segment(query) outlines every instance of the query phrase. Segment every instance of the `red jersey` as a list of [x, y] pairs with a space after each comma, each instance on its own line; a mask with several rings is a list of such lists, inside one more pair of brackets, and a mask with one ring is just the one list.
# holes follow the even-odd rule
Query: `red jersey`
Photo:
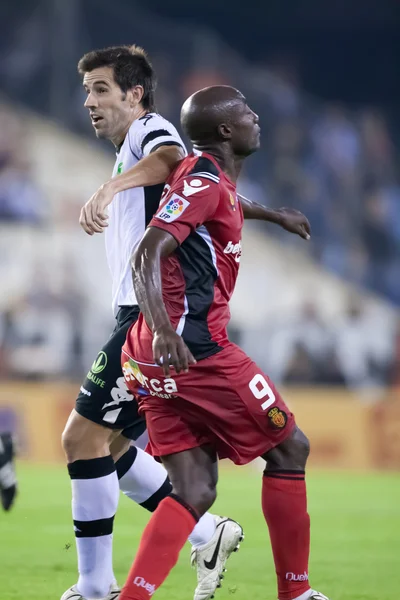
[[[161, 261], [163, 299], [173, 327], [182, 337], [196, 359], [200, 360], [216, 353], [228, 344], [227, 327], [230, 318], [229, 303], [236, 283], [241, 255], [241, 235], [243, 223], [243, 212], [236, 195], [236, 186], [220, 168], [214, 158], [205, 153], [197, 154], [192, 153], [181, 162], [168, 179], [158, 210], [149, 225], [166, 230], [175, 238], [179, 246], [173, 254]], [[145, 362], [152, 362], [152, 333], [141, 314], [127, 342], [134, 357]]]

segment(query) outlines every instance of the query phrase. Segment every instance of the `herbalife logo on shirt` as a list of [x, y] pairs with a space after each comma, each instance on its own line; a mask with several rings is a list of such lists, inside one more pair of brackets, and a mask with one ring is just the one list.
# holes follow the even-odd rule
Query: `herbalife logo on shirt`
[[117, 174], [121, 174], [123, 169], [123, 162], [121, 162], [118, 164], [117, 173]]
[[93, 373], [97, 374], [104, 370], [108, 362], [107, 355], [104, 351], [101, 351], [96, 359], [93, 363], [91, 369]]
[[101, 351], [96, 359], [93, 363], [90, 370], [87, 375], [87, 378], [91, 381], [96, 385], [104, 388], [105, 384], [105, 380], [98, 377], [98, 374], [104, 370], [107, 365], [108, 360], [107, 355], [104, 351]]

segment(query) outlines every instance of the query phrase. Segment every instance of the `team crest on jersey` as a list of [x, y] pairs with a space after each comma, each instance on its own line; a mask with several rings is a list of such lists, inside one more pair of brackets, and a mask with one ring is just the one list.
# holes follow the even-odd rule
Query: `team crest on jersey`
[[268, 418], [269, 418], [272, 426], [276, 429], [280, 429], [284, 428], [287, 422], [287, 416], [285, 412], [280, 410], [276, 407], [273, 407], [267, 414]]
[[233, 211], [236, 211], [236, 203], [235, 199], [232, 195], [232, 194], [229, 193], [229, 197], [231, 206]]
[[155, 217], [166, 222], [172, 222], [181, 216], [186, 209], [190, 204], [187, 200], [174, 193], [166, 204], [156, 213]]

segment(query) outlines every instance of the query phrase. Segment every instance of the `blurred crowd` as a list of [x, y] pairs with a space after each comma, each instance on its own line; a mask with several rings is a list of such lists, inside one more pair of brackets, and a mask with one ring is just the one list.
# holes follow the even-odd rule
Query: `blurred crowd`
[[[298, 312], [277, 315], [273, 321], [257, 331], [236, 332], [237, 342], [245, 348], [253, 347], [253, 354], [256, 361], [271, 377], [278, 384], [302, 386], [313, 385], [343, 386], [353, 389], [375, 389], [387, 385], [398, 385], [400, 372], [400, 318], [397, 327], [393, 328], [392, 324], [380, 314], [370, 309], [362, 300], [355, 296], [349, 298], [345, 312], [334, 319], [326, 319], [317, 308], [317, 303], [312, 300], [305, 302]], [[254, 337], [259, 342], [254, 349]]]
[[281, 85], [276, 88], [271, 87], [270, 106], [265, 115], [270, 117], [263, 139], [267, 154], [266, 165], [258, 165], [262, 176], [258, 179], [266, 191], [266, 201], [273, 206], [291, 206], [305, 213], [311, 222], [312, 230], [311, 254], [325, 267], [352, 282], [382, 295], [394, 303], [400, 304], [400, 182], [398, 176], [399, 154], [390, 133], [388, 122], [383, 113], [377, 109], [363, 108], [352, 110], [338, 104], [316, 103], [301, 95], [297, 77], [289, 70], [279, 69], [277, 74], [281, 79]]
[[9, 301], [0, 312], [0, 378], [7, 379], [11, 378], [32, 380], [55, 379], [65, 376], [72, 377], [80, 377], [86, 367], [84, 353], [84, 339], [87, 334], [83, 317], [87, 306], [87, 299], [79, 287], [76, 275], [67, 262], [63, 267], [63, 278], [58, 286], [54, 282], [48, 265], [38, 266], [34, 271], [23, 292]]
[[24, 129], [21, 115], [0, 105], [0, 222], [25, 223], [36, 225], [44, 222], [46, 215], [46, 204], [43, 192], [37, 186], [32, 169], [32, 163], [26, 149], [26, 133]]

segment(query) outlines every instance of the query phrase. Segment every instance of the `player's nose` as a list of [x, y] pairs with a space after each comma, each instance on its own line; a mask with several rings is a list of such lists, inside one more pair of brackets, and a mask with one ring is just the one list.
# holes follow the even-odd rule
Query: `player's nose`
[[97, 106], [97, 102], [95, 97], [94, 94], [90, 93], [89, 93], [84, 104], [84, 107], [89, 108], [94, 108]]

